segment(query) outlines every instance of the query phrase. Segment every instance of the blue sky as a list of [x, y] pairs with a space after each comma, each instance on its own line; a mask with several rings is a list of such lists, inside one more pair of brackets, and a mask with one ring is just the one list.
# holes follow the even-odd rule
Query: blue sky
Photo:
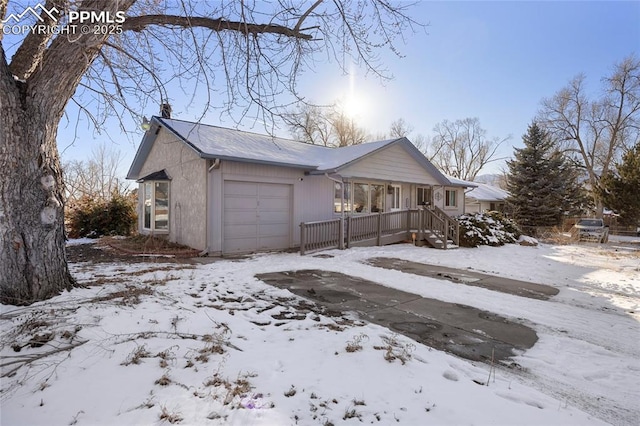
[[[395, 79], [383, 83], [357, 69], [351, 76], [344, 76], [336, 63], [325, 63], [305, 73], [300, 82], [301, 93], [314, 102], [327, 103], [353, 96], [354, 102], [359, 106], [356, 119], [373, 135], [387, 131], [392, 121], [402, 118], [414, 128], [414, 132], [429, 136], [435, 124], [445, 119], [453, 120], [477, 116], [490, 136], [505, 137], [511, 133], [512, 138], [499, 152], [500, 157], [511, 157], [514, 147], [522, 146], [521, 137], [538, 110], [542, 98], [552, 96], [579, 72], [586, 75], [589, 89], [597, 96], [600, 89], [600, 79], [611, 71], [614, 63], [633, 53], [640, 56], [640, 2], [586, 2], [491, 2], [479, 1], [474, 2], [422, 2], [413, 9], [416, 19], [429, 24], [425, 32], [419, 32], [408, 38], [406, 45], [400, 47], [403, 59], [385, 51], [380, 57]], [[71, 147], [68, 142], [73, 139], [74, 125], [60, 127], [58, 139], [60, 149], [64, 150], [63, 159], [81, 159], [89, 155], [92, 146], [103, 141], [111, 143], [105, 134], [95, 135], [81, 123], [80, 137]], [[115, 129], [109, 136], [119, 142], [115, 147], [123, 153], [123, 171], [128, 168], [143, 132], [131, 139], [114, 137]], [[193, 119], [203, 110], [197, 107], [189, 112], [174, 108], [174, 118]], [[234, 123], [221, 121], [216, 113], [202, 120], [211, 124], [234, 127]], [[253, 120], [248, 120], [241, 128], [264, 133], [264, 129]], [[494, 163], [481, 173], [497, 172], [505, 166], [503, 161]], [[157, 113], [157, 109], [143, 112], [149, 116]], [[279, 135], [289, 137], [284, 129]]]

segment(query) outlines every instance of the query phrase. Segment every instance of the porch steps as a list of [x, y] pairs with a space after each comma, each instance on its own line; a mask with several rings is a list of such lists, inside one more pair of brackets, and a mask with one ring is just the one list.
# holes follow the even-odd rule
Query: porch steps
[[[440, 234], [431, 232], [427, 232], [424, 236], [424, 242], [429, 246], [433, 248], [440, 249], [445, 249], [443, 238]], [[446, 249], [450, 249], [459, 248], [455, 244], [453, 240], [449, 239], [447, 241], [447, 245]]]

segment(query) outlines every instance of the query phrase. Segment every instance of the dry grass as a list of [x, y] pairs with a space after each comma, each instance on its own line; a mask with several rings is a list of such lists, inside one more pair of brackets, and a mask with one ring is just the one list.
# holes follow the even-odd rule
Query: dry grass
[[152, 254], [165, 255], [169, 254], [181, 257], [193, 257], [198, 256], [199, 252], [193, 248], [168, 241], [167, 239], [156, 237], [143, 235], [131, 236], [133, 237], [120, 238], [106, 237], [102, 239], [102, 242], [115, 249], [130, 254]]
[[151, 287], [145, 286], [140, 287], [140, 286], [127, 285], [125, 289], [94, 298], [95, 299], [90, 300], [91, 303], [109, 301], [117, 301], [121, 305], [129, 306], [141, 303], [140, 296], [147, 295], [152, 295], [154, 291]]
[[126, 366], [133, 364], [137, 365], [140, 364], [142, 359], [151, 357], [151, 353], [147, 351], [146, 346], [142, 345], [135, 348], [129, 355], [125, 361], [120, 364]]
[[173, 412], [169, 412], [166, 407], [162, 407], [161, 412], [159, 416], [160, 420], [164, 420], [167, 421], [172, 424], [179, 423], [183, 420], [183, 419], [180, 414], [181, 413]]
[[347, 342], [346, 349], [345, 347], [346, 352], [352, 353], [363, 349], [362, 343], [367, 341], [369, 337], [365, 334], [360, 334], [358, 335], [353, 337], [353, 339]]
[[400, 343], [395, 336], [383, 336], [382, 339], [385, 345], [378, 346], [374, 346], [374, 349], [385, 351], [384, 355], [384, 359], [391, 363], [397, 360], [401, 361], [402, 365], [406, 364], [411, 358], [411, 354], [416, 346], [410, 343], [404, 344]]

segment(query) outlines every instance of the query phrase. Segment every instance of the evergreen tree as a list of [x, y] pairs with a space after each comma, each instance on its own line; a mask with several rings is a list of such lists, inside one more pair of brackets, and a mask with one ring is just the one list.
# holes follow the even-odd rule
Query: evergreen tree
[[635, 225], [640, 224], [640, 143], [636, 143], [635, 147], [628, 151], [623, 157], [622, 163], [616, 165], [617, 173], [609, 172], [602, 177], [598, 191], [604, 205], [619, 214], [621, 223], [628, 225]]
[[523, 137], [524, 148], [515, 150], [515, 159], [507, 162], [509, 169], [507, 181], [507, 189], [510, 194], [507, 201], [517, 222], [523, 227], [552, 226], [561, 224], [564, 215], [581, 213], [587, 201], [586, 194], [580, 183], [578, 170], [557, 150], [545, 131], [540, 128], [536, 123], [532, 123]]

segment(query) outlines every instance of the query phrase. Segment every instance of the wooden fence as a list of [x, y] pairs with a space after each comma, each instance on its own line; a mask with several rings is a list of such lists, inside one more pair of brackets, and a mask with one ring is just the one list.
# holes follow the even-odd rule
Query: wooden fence
[[308, 252], [336, 248], [343, 249], [347, 247], [383, 245], [412, 239], [415, 233], [416, 241], [422, 242], [426, 240], [435, 247], [447, 249], [449, 240], [458, 246], [458, 222], [450, 217], [440, 209], [435, 207], [427, 209], [407, 210], [361, 215], [352, 215], [332, 220], [301, 223], [301, 243], [300, 250], [303, 255]]

